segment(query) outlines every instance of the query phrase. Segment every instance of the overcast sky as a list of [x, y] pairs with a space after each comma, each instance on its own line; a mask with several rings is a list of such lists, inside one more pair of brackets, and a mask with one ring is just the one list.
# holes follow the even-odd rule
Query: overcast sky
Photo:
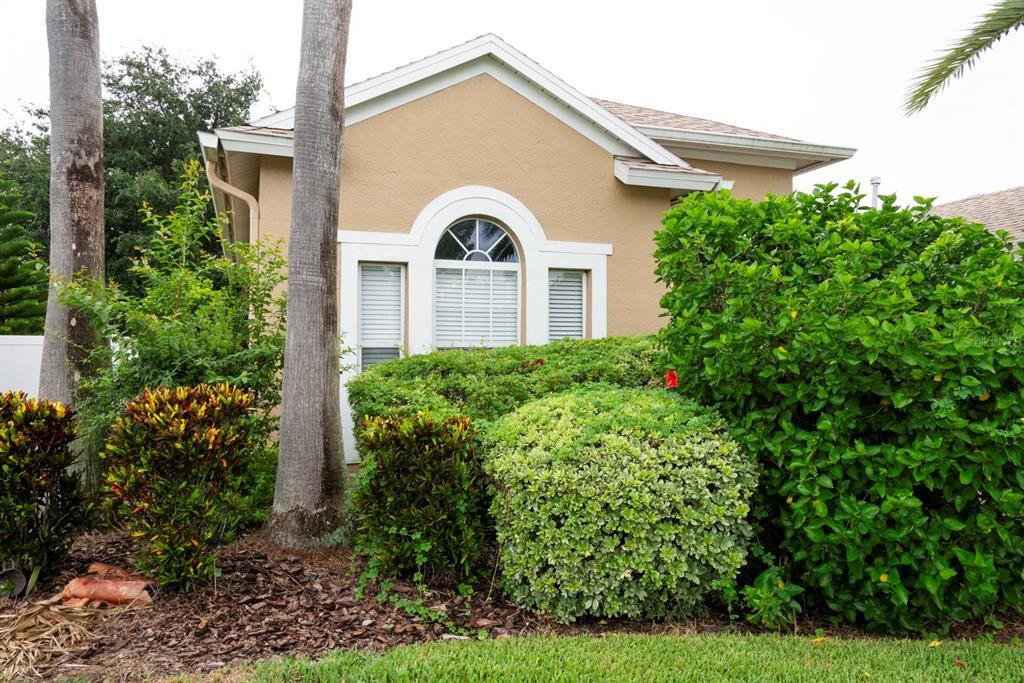
[[[940, 196], [940, 201], [1024, 184], [1024, 31], [1006, 37], [981, 59], [977, 68], [940, 95], [923, 113], [906, 119], [900, 109], [909, 81], [925, 61], [956, 39], [991, 3], [977, 0], [742, 1], [636, 0], [624, 2], [549, 0], [355, 0], [349, 49], [348, 82], [355, 82], [490, 31], [497, 34], [581, 91], [594, 96], [713, 119], [810, 141], [859, 148], [854, 159], [796, 178], [800, 189], [827, 180], [883, 178], [883, 189], [907, 199], [916, 194]], [[293, 105], [299, 51], [301, 2], [237, 0], [98, 0], [102, 56], [111, 58], [142, 45], [162, 45], [180, 57], [215, 56], [224, 67], [237, 70], [251, 63], [265, 76], [266, 93], [254, 115]], [[23, 105], [48, 102], [44, 0], [0, 0], [5, 31], [0, 46], [0, 108], [15, 116]]]

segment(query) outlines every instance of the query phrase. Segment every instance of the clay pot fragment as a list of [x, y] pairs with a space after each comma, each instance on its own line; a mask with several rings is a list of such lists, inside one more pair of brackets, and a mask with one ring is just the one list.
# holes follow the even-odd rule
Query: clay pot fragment
[[152, 598], [146, 590], [147, 582], [139, 580], [115, 579], [98, 579], [90, 577], [83, 577], [72, 580], [64, 589], [62, 595], [66, 605], [71, 601], [80, 601], [84, 599], [86, 605], [96, 602], [107, 603], [113, 605], [136, 604], [152, 604]]

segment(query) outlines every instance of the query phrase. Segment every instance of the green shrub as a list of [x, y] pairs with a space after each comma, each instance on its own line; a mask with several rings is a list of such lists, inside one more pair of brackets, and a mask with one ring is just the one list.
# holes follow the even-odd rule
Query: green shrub
[[[435, 574], [444, 565], [465, 575], [473, 574], [472, 563], [493, 552], [493, 534], [482, 532], [491, 522], [484, 511], [476, 522], [465, 515], [468, 509], [489, 509], [490, 494], [479, 485], [475, 462], [477, 445], [459, 442], [453, 461], [435, 450], [429, 467], [452, 495], [430, 502], [429, 480], [418, 468], [418, 439], [433, 435], [447, 419], [470, 418], [477, 429], [533, 399], [593, 382], [639, 387], [658, 381], [654, 367], [659, 351], [653, 338], [623, 337], [592, 340], [564, 340], [541, 346], [439, 351], [374, 365], [347, 383], [358, 434], [363, 473], [370, 459], [374, 460], [373, 480], [367, 475], [356, 478], [354, 496], [368, 506], [377, 494], [369, 488], [372, 481], [397, 497], [404, 490], [408, 501], [398, 497], [387, 506], [365, 507], [363, 525], [371, 530], [363, 539], [368, 549], [380, 548], [378, 561], [391, 570], [410, 572], [423, 555], [424, 539], [429, 538], [433, 554], [427, 563]], [[435, 503], [422, 512], [426, 515], [467, 520], [456, 531], [425, 528], [426, 518], [413, 518], [418, 500]], [[408, 418], [422, 416], [409, 421], [385, 422], [390, 432], [381, 432], [381, 423], [368, 418]], [[360, 437], [369, 424], [377, 427], [372, 444]], [[455, 494], [459, 487], [470, 482], [472, 487], [465, 498]], [[375, 457], [373, 449], [386, 446], [388, 458]], [[396, 440], [398, 425], [413, 431]], [[468, 545], [460, 550], [452, 541], [461, 536]], [[388, 527], [374, 519], [399, 519]], [[395, 472], [381, 471], [394, 466]]]
[[74, 437], [74, 412], [61, 404], [29, 398], [21, 392], [0, 393], [0, 566], [12, 565], [25, 572], [51, 572], [59, 568], [75, 533], [83, 529], [87, 520], [87, 512], [79, 488], [79, 477], [69, 469], [76, 457], [70, 445]]
[[509, 596], [521, 605], [569, 621], [585, 616], [663, 617], [680, 615], [696, 607], [714, 582], [733, 578], [745, 559], [748, 501], [756, 482], [755, 465], [724, 432], [718, 417], [661, 389], [644, 390], [597, 386], [551, 396], [531, 403], [494, 423], [485, 438], [491, 450], [484, 466], [496, 481], [497, 491], [493, 505], [503, 576]]
[[885, 630], [917, 629], [1021, 607], [1024, 582], [1024, 397], [1024, 267], [1005, 234], [996, 237], [981, 226], [930, 215], [928, 200], [900, 209], [890, 195], [878, 210], [862, 210], [853, 184], [837, 194], [835, 184], [754, 204], [723, 193], [690, 195], [667, 213], [657, 239], [657, 274], [670, 288], [661, 302], [671, 317], [661, 336], [680, 379], [680, 390], [720, 411], [733, 425], [735, 434], [763, 465], [762, 485], [754, 507], [763, 524], [762, 544], [787, 561], [810, 602], [828, 607], [842, 618]]
[[374, 365], [348, 383], [349, 398], [357, 426], [367, 416], [407, 416], [426, 410], [440, 417], [470, 416], [478, 426], [503, 415], [532, 400], [584, 384], [599, 382], [622, 386], [640, 387], [659, 381], [654, 365], [659, 353], [657, 343], [649, 337], [616, 337], [590, 340], [563, 340], [540, 346], [515, 346], [492, 349], [444, 350]]
[[108, 432], [126, 404], [148, 388], [228, 383], [252, 395], [254, 426], [267, 451], [252, 459], [252, 468], [246, 471], [245, 514], [251, 523], [263, 521], [272, 501], [277, 450], [273, 442], [277, 426], [275, 410], [280, 402], [280, 375], [283, 365], [285, 299], [280, 287], [285, 278], [284, 260], [274, 245], [233, 243], [223, 239], [221, 219], [208, 219], [209, 195], [201, 190], [202, 170], [196, 161], [186, 164], [179, 206], [167, 216], [157, 216], [146, 207], [143, 218], [153, 237], [133, 260], [130, 272], [139, 289], [122, 289], [115, 284], [87, 280], [64, 284], [61, 290], [62, 301], [84, 312], [110, 345], [101, 345], [95, 352], [96, 375], [84, 381], [76, 404], [85, 447], [101, 450]]
[[105, 479], [118, 515], [142, 547], [136, 561], [139, 569], [162, 585], [188, 590], [192, 585], [217, 575], [212, 548], [230, 537], [233, 530], [232, 497], [238, 495], [240, 476], [259, 443], [254, 441], [254, 419], [251, 415], [252, 395], [227, 385], [150, 389], [128, 404], [112, 428], [104, 455], [108, 466]]
[[437, 419], [421, 413], [410, 417], [370, 418], [363, 427], [360, 438], [361, 466], [357, 475], [353, 501], [359, 527], [358, 542], [387, 574], [428, 574], [444, 578], [467, 578], [490, 548], [487, 479], [481, 468], [474, 430], [468, 418]]

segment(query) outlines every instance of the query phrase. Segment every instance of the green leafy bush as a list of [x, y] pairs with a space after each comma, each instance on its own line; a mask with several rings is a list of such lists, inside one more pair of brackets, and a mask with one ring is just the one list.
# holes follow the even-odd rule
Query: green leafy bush
[[507, 413], [529, 401], [584, 384], [600, 382], [622, 386], [640, 387], [659, 381], [654, 365], [659, 353], [657, 343], [649, 337], [616, 337], [590, 340], [563, 340], [540, 346], [515, 346], [491, 349], [447, 350], [414, 356], [372, 366], [348, 383], [349, 398], [357, 425], [367, 416], [406, 416], [425, 411], [444, 417], [470, 416], [478, 426]]
[[835, 184], [754, 204], [725, 193], [690, 195], [667, 213], [657, 239], [657, 274], [670, 288], [661, 302], [671, 318], [660, 336], [680, 379], [680, 391], [720, 410], [738, 437], [763, 465], [762, 485], [755, 504], [765, 546], [787, 560], [809, 601], [832, 609], [838, 616], [884, 630], [917, 629], [1021, 607], [1024, 582], [1024, 350], [1024, 268], [1005, 233], [996, 237], [981, 226], [930, 215], [928, 200], [902, 209], [890, 195], [878, 210], [863, 210], [853, 184], [837, 193]]
[[437, 419], [427, 414], [421, 413], [410, 417], [370, 418], [362, 428], [360, 438], [361, 466], [357, 474], [353, 502], [359, 528], [358, 543], [373, 556], [381, 570], [389, 574], [435, 575], [443, 579], [469, 577], [491, 546], [489, 542], [488, 481], [481, 467], [474, 430], [468, 418]]
[[87, 511], [80, 492], [78, 475], [68, 470], [76, 457], [70, 445], [74, 437], [74, 412], [61, 404], [29, 398], [21, 392], [0, 393], [0, 566], [11, 564], [24, 572], [50, 572], [59, 568], [75, 533], [83, 529], [87, 521]]
[[233, 530], [232, 497], [238, 495], [241, 476], [256, 446], [254, 424], [258, 419], [249, 414], [254, 400], [247, 392], [227, 385], [149, 389], [126, 406], [124, 414], [114, 423], [104, 454], [108, 467], [104, 478], [117, 514], [142, 547], [136, 561], [139, 569], [162, 585], [185, 589], [216, 575], [213, 548], [231, 536]]
[[65, 284], [60, 294], [65, 303], [85, 312], [101, 335], [112, 343], [96, 350], [97, 375], [84, 381], [78, 403], [79, 421], [88, 449], [101, 450], [108, 431], [126, 404], [148, 388], [227, 383], [246, 390], [252, 397], [257, 435], [267, 450], [253, 457], [246, 471], [246, 516], [255, 523], [263, 520], [272, 500], [277, 449], [272, 442], [278, 421], [274, 411], [280, 402], [280, 375], [283, 365], [285, 298], [279, 286], [285, 280], [284, 261], [277, 248], [261, 244], [230, 243], [222, 239], [222, 222], [206, 218], [210, 196], [200, 190], [201, 169], [197, 162], [187, 163], [179, 207], [165, 217], [146, 210], [143, 219], [152, 232], [152, 239], [132, 262], [131, 274], [139, 291], [123, 289], [112, 283], [85, 281]]
[[[541, 346], [439, 351], [374, 365], [348, 383], [349, 398], [357, 426], [362, 474], [356, 478], [354, 497], [363, 504], [364, 543], [371, 552], [377, 552], [382, 568], [406, 573], [422, 561], [435, 576], [444, 565], [466, 576], [473, 572], [472, 565], [493, 551], [493, 534], [483, 532], [491, 523], [487, 513], [491, 497], [479, 481], [476, 461], [479, 445], [471, 430], [455, 441], [456, 450], [448, 455], [436, 450], [436, 439], [450, 439], [458, 419], [469, 418], [476, 429], [534, 399], [595, 381], [640, 388], [657, 380], [654, 367], [659, 351], [653, 338], [621, 337], [595, 340], [564, 340]], [[432, 519], [463, 519], [454, 530], [434, 527]], [[430, 476], [437, 477], [433, 484], [450, 493], [432, 501]], [[392, 502], [375, 501], [378, 486], [395, 497]], [[430, 463], [421, 466], [423, 442], [429, 438]], [[370, 441], [361, 437], [364, 429], [375, 429]], [[481, 510], [479, 520], [470, 519], [470, 510]], [[413, 419], [381, 422], [373, 418], [409, 418]], [[424, 502], [433, 503], [420, 512], [416, 507]], [[468, 486], [465, 497], [457, 492], [461, 486]], [[466, 545], [460, 548], [453, 540], [460, 537]], [[382, 458], [375, 450], [380, 448], [388, 454]], [[429, 543], [429, 559], [423, 552]]]
[[745, 519], [756, 480], [754, 464], [724, 432], [721, 420], [701, 408], [660, 389], [643, 390], [596, 386], [539, 399], [494, 422], [485, 438], [490, 451], [484, 466], [496, 481], [497, 491], [493, 504], [503, 576], [508, 594], [518, 603], [568, 622], [583, 616], [663, 617], [683, 614], [697, 606], [714, 583], [733, 578], [743, 563], [749, 526]]

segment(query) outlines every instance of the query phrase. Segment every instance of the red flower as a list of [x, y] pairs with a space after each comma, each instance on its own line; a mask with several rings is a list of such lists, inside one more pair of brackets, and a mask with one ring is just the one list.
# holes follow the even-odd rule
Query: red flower
[[665, 383], [667, 388], [677, 388], [679, 385], [677, 372], [674, 370], [670, 370], [666, 372], [665, 379]]

